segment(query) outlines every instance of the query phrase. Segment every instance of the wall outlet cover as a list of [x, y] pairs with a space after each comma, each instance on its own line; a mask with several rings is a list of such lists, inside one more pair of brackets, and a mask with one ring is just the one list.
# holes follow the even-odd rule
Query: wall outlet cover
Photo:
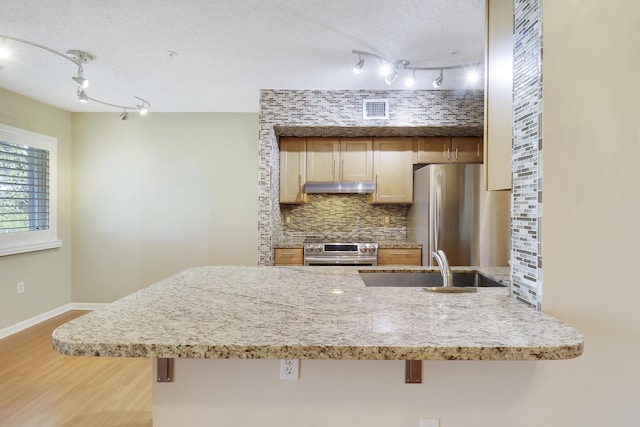
[[439, 427], [439, 419], [420, 419], [420, 423], [419, 427]]

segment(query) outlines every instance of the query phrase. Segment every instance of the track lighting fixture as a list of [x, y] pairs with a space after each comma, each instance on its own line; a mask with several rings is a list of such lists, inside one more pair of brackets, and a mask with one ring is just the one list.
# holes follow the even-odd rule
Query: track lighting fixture
[[389, 85], [393, 83], [396, 79], [397, 78], [399, 73], [398, 73], [397, 69], [394, 69], [394, 70], [392, 73], [385, 77], [385, 82]]
[[0, 43], [0, 59], [8, 59], [10, 56], [10, 51], [8, 47], [6, 45], [6, 41], [7, 40], [3, 39], [2, 40]]
[[415, 84], [416, 80], [416, 74], [414, 69], [412, 73], [412, 74], [408, 76], [407, 77], [405, 80], [405, 84], [407, 87], [411, 87]]
[[379, 68], [379, 74], [384, 77], [388, 77], [392, 72], [392, 67], [390, 63], [386, 61], [381, 61]]
[[379, 71], [380, 75], [384, 77], [387, 84], [392, 84], [403, 71], [410, 71], [411, 75], [407, 76], [405, 80], [406, 86], [411, 87], [417, 82], [416, 71], [440, 71], [440, 73], [433, 82], [433, 88], [441, 88], [444, 78], [443, 74], [444, 70], [463, 69], [467, 69], [471, 70], [467, 78], [468, 84], [476, 84], [481, 75], [475, 70], [479, 67], [479, 63], [444, 66], [430, 67], [421, 67], [411, 66], [409, 60], [400, 60], [392, 61], [380, 55], [369, 52], [357, 50], [352, 50], [352, 53], [358, 55], [359, 60], [353, 70], [358, 74], [362, 72], [365, 61], [367, 57], [377, 58], [380, 64]]
[[364, 64], [364, 60], [360, 55], [359, 57], [359, 61], [355, 64], [353, 68], [353, 72], [356, 74], [361, 74]]
[[433, 82], [433, 86], [434, 88], [438, 88], [442, 85], [443, 81], [443, 70], [440, 70], [440, 74]]
[[78, 67], [78, 75], [74, 77], [72, 77], [72, 79], [79, 87], [84, 89], [88, 88], [89, 84], [89, 80], [86, 79], [82, 77], [83, 71], [82, 67]]
[[149, 102], [139, 97], [135, 96], [134, 97], [142, 102], [141, 104], [137, 104], [136, 107], [141, 115], [146, 115], [150, 106]]
[[87, 103], [89, 100], [89, 99], [84, 90], [81, 90], [79, 88], [77, 93], [79, 102], [83, 103]]
[[89, 85], [89, 80], [83, 77], [83, 65], [93, 61], [93, 56], [87, 52], [78, 50], [67, 50], [65, 54], [43, 45], [26, 40], [6, 35], [0, 35], [0, 59], [8, 57], [9, 52], [6, 46], [6, 41], [8, 40], [24, 44], [47, 51], [63, 58], [73, 63], [77, 66], [77, 76], [73, 76], [72, 79], [78, 86], [77, 95], [79, 102], [85, 103], [90, 101], [111, 107], [123, 109], [123, 113], [120, 114], [120, 119], [125, 121], [128, 117], [128, 110], [138, 110], [141, 115], [146, 115], [150, 106], [150, 102], [136, 96], [134, 97], [143, 103], [134, 107], [115, 104], [102, 101], [91, 97], [86, 94], [85, 90]]

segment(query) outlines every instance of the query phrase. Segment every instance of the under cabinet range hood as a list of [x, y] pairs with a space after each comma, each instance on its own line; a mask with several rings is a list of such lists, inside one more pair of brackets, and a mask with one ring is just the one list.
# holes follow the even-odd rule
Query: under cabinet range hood
[[322, 193], [331, 194], [368, 194], [375, 193], [375, 186], [374, 182], [364, 181], [366, 182], [307, 182], [304, 187], [304, 192], [308, 194], [318, 194]]

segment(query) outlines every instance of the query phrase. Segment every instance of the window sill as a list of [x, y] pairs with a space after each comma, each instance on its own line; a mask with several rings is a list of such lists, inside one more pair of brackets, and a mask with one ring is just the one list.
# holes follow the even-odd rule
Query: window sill
[[10, 246], [6, 247], [0, 247], [0, 257], [5, 256], [23, 253], [39, 251], [58, 248], [62, 247], [62, 240], [53, 240], [51, 241], [45, 241], [35, 242], [27, 244]]

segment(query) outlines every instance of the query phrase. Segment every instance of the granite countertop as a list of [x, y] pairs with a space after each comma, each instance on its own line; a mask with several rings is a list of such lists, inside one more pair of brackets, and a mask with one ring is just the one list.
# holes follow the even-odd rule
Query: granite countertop
[[[407, 240], [383, 239], [381, 240], [375, 239], [381, 249], [393, 248], [414, 249], [418, 249], [423, 248], [421, 244], [411, 240]], [[274, 248], [303, 248], [304, 238], [294, 238], [284, 239], [285, 238], [276, 241], [272, 244]]]
[[[455, 294], [428, 293], [419, 288], [365, 287], [355, 267], [224, 267], [195, 267], [161, 281], [61, 326], [53, 332], [53, 346], [61, 354], [92, 356], [180, 358], [234, 358], [249, 359], [270, 358], [422, 360], [530, 360], [575, 358], [583, 352], [583, 336], [573, 328], [508, 296], [508, 288], [479, 288], [477, 293]], [[508, 277], [508, 268], [482, 270], [486, 275], [503, 280]], [[422, 267], [406, 267], [393, 270], [430, 270]], [[391, 268], [366, 267], [386, 271]]]

